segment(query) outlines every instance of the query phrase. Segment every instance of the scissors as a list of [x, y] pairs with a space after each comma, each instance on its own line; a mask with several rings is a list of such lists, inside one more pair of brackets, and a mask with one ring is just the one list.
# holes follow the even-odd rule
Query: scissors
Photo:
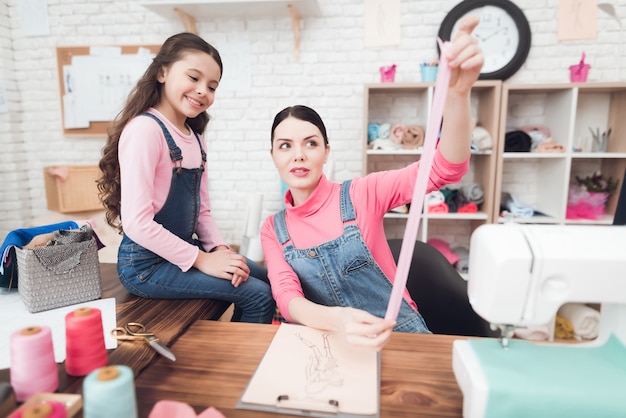
[[164, 343], [159, 340], [154, 333], [148, 332], [143, 324], [136, 322], [129, 322], [123, 327], [117, 327], [111, 330], [111, 335], [118, 340], [127, 341], [131, 341], [142, 340], [150, 345], [149, 346], [160, 354], [172, 361], [176, 360], [175, 356]]

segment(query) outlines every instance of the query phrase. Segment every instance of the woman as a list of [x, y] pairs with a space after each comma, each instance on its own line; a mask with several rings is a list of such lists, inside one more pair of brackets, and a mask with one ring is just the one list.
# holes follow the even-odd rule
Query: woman
[[[383, 216], [390, 209], [411, 202], [419, 161], [402, 169], [375, 173], [340, 184], [330, 183], [323, 174], [323, 166], [329, 156], [330, 148], [324, 123], [315, 111], [305, 106], [295, 106], [284, 109], [276, 115], [272, 128], [272, 157], [282, 179], [290, 187], [285, 196], [285, 210], [267, 218], [262, 227], [261, 238], [273, 294], [282, 315], [289, 321], [338, 333], [353, 344], [379, 349], [388, 341], [392, 331], [430, 332], [406, 290], [397, 322], [383, 318], [388, 304], [396, 267], [384, 233]], [[452, 72], [441, 135], [429, 180], [428, 192], [459, 181], [468, 169], [471, 141], [470, 92], [483, 64], [483, 57], [476, 40], [470, 35], [480, 19], [476, 16], [468, 16], [463, 21], [453, 41], [446, 50]]]

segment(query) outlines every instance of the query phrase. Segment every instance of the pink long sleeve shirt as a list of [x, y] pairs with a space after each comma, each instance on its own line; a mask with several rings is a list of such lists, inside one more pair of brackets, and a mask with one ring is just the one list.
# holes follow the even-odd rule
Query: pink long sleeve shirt
[[[350, 189], [350, 197], [355, 208], [357, 223], [366, 244], [379, 266], [392, 283], [395, 279], [396, 265], [386, 239], [382, 218], [389, 210], [410, 202], [413, 195], [419, 165], [417, 161], [402, 169], [377, 172], [353, 180]], [[340, 210], [340, 184], [328, 181], [323, 175], [318, 185], [306, 202], [294, 208], [290, 192], [285, 194], [286, 222], [293, 244], [298, 248], [306, 248], [316, 246], [340, 236], [343, 232]], [[291, 267], [284, 259], [281, 245], [277, 239], [274, 227], [274, 215], [266, 219], [261, 229], [261, 240], [273, 294], [280, 311], [287, 321], [292, 321], [288, 308], [290, 301], [297, 297], [304, 297], [300, 281]], [[437, 149], [435, 153], [427, 189], [427, 193], [449, 184], [459, 182], [469, 168], [469, 158], [463, 163], [454, 164], [447, 161]], [[406, 289], [403, 297], [416, 309], [416, 305]]]
[[[119, 143], [119, 155], [121, 190], [121, 217], [125, 234], [138, 244], [180, 267], [182, 271], [188, 271], [196, 260], [199, 249], [176, 236], [154, 220], [156, 213], [163, 207], [169, 192], [174, 164], [170, 158], [168, 146], [161, 128], [153, 119], [145, 116], [138, 116], [130, 121], [123, 130]], [[227, 245], [224, 240], [211, 214], [207, 173], [206, 169], [202, 176], [200, 189], [201, 205], [197, 229], [197, 235], [207, 252], [219, 245]], [[184, 134], [160, 113], [153, 108], [148, 111], [155, 115], [164, 123], [183, 155], [182, 168], [199, 168], [202, 163], [200, 147], [193, 133]], [[206, 149], [205, 140], [200, 137], [204, 149]]]

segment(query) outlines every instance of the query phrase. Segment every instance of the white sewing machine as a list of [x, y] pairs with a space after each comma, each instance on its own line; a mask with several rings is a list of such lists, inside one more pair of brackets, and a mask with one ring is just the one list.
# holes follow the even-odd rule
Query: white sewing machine
[[[545, 324], [553, 320], [559, 308], [566, 302], [601, 303], [601, 316], [598, 338], [586, 345], [602, 345], [613, 333], [626, 345], [626, 227], [619, 226], [490, 224], [478, 227], [471, 237], [470, 267], [468, 287], [469, 301], [476, 312], [494, 326], [498, 326], [503, 332], [502, 349], [507, 349], [508, 340], [516, 327]], [[458, 383], [464, 395], [463, 414], [465, 418], [484, 417], [487, 403], [488, 389], [483, 369], [468, 340], [456, 340], [453, 346], [453, 369]]]

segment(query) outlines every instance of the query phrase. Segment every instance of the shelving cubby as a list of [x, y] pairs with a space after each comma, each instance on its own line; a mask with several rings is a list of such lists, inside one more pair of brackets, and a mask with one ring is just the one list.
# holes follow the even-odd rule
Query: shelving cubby
[[[586, 83], [531, 85], [516, 85], [504, 83], [502, 87], [500, 126], [497, 155], [497, 172], [495, 176], [495, 199], [492, 218], [500, 223], [509, 220], [522, 223], [568, 224], [572, 223], [611, 224], [618, 196], [614, 193], [607, 203], [605, 216], [597, 220], [574, 220], [566, 218], [569, 188], [576, 183], [576, 176], [585, 177], [599, 171], [605, 176], [621, 180], [626, 166], [626, 106], [626, 83]], [[530, 126], [540, 125], [548, 128], [554, 143], [563, 146], [563, 152], [538, 153], [534, 152], [504, 152], [506, 132]], [[542, 213], [528, 218], [505, 218], [500, 217], [502, 192], [508, 192], [524, 203]], [[604, 132], [611, 128], [611, 133], [605, 152], [597, 152], [593, 148], [592, 132]]]
[[[484, 80], [476, 83], [471, 93], [472, 114], [477, 120], [478, 124], [488, 131], [493, 141], [493, 149], [474, 153], [471, 158], [470, 170], [458, 184], [448, 186], [455, 189], [464, 184], [475, 182], [481, 185], [484, 190], [485, 200], [476, 213], [449, 213], [445, 214], [423, 213], [418, 236], [420, 240], [427, 241], [431, 236], [445, 239], [452, 245], [460, 245], [469, 246], [470, 233], [478, 226], [492, 221], [492, 206], [494, 202], [494, 178], [496, 171], [496, 158], [494, 150], [497, 145], [501, 82]], [[366, 85], [364, 97], [364, 120], [363, 175], [373, 172], [403, 167], [421, 157], [421, 149], [409, 150], [373, 150], [368, 147], [368, 124], [388, 124], [419, 125], [426, 130], [434, 94], [434, 83], [381, 83]], [[402, 238], [408, 214], [390, 212], [385, 219], [385, 230], [388, 238]]]

